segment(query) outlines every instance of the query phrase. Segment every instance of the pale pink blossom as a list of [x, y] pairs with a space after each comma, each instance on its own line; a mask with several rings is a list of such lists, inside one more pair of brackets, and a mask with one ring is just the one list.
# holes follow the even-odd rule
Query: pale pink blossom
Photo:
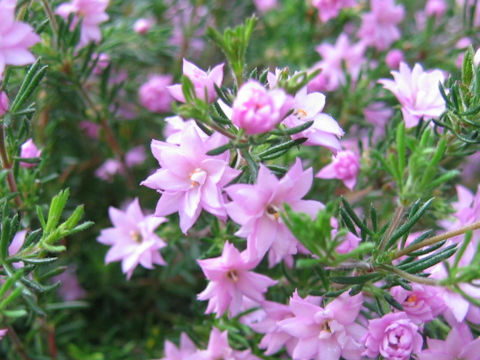
[[177, 349], [177, 346], [171, 342], [166, 339], [164, 348], [165, 356], [159, 360], [183, 360], [190, 359], [190, 356], [194, 354], [197, 350], [196, 346], [188, 336], [188, 335], [182, 332], [180, 339], [180, 345]]
[[[31, 138], [21, 145], [20, 157], [26, 159], [30, 159], [39, 158], [41, 155], [42, 151], [38, 149]], [[29, 163], [21, 161], [19, 166], [26, 168], [34, 167], [36, 165], [33, 163]]]
[[448, 7], [448, 5], [445, 0], [428, 0], [425, 7], [425, 13], [429, 16], [434, 16], [438, 18], [439, 18], [443, 17]]
[[154, 24], [154, 20], [144, 18], [140, 18], [135, 21], [135, 22], [133, 26], [134, 31], [139, 34], [142, 35], [146, 34], [151, 28]]
[[141, 145], [133, 148], [128, 151], [125, 155], [125, 163], [127, 167], [132, 167], [140, 165], [144, 163], [146, 159], [146, 154], [145, 149], [143, 145]]
[[86, 293], [84, 289], [80, 285], [77, 278], [76, 273], [76, 267], [70, 265], [63, 273], [52, 278], [52, 282], [60, 282], [61, 286], [57, 290], [60, 297], [65, 301], [73, 301], [81, 299], [85, 297]]
[[321, 112], [325, 105], [325, 95], [318, 92], [307, 93], [306, 86], [297, 92], [294, 99], [294, 113], [286, 118], [282, 123], [290, 128], [300, 126], [312, 120], [313, 124], [307, 129], [299, 133], [292, 135], [293, 140], [304, 137], [308, 139], [302, 144], [309, 145], [324, 146], [334, 153], [341, 149], [339, 138], [344, 135], [344, 131], [333, 117], [325, 113]]
[[314, 177], [325, 179], [338, 179], [342, 181], [346, 187], [347, 187], [352, 191], [355, 186], [357, 179], [358, 173], [360, 169], [360, 163], [358, 154], [350, 150], [339, 151], [336, 155], [333, 155], [333, 159], [331, 163], [322, 168]]
[[290, 300], [289, 306], [294, 316], [278, 322], [279, 328], [298, 340], [291, 355], [294, 360], [337, 360], [341, 357], [350, 360], [360, 360], [364, 348], [360, 341], [365, 331], [363, 327], [355, 323], [357, 317], [362, 306], [362, 295], [351, 296], [344, 293], [323, 308], [295, 295]]
[[380, 51], [388, 49], [392, 43], [401, 37], [400, 30], [396, 27], [403, 19], [405, 15], [405, 10], [403, 6], [395, 4], [395, 0], [371, 0], [370, 3], [371, 11], [362, 15], [362, 23], [358, 33], [358, 35], [365, 44], [376, 47]]
[[241, 86], [233, 103], [231, 121], [238, 127], [245, 130], [246, 133], [250, 135], [263, 133], [272, 130], [283, 118], [293, 105], [293, 101], [292, 97], [286, 94], [284, 90], [280, 89], [267, 90], [262, 84], [254, 80], [250, 80]]
[[197, 260], [202, 270], [209, 282], [205, 290], [196, 296], [200, 300], [209, 300], [205, 314], [214, 313], [219, 317], [228, 310], [229, 316], [235, 316], [241, 311], [244, 296], [256, 302], [263, 302], [265, 293], [269, 287], [275, 285], [277, 282], [264, 275], [258, 274], [250, 271], [258, 265], [259, 259], [250, 258], [247, 251], [239, 252], [235, 247], [227, 241], [224, 245], [221, 257], [201, 260]]
[[171, 103], [173, 99], [168, 88], [172, 83], [173, 79], [171, 75], [152, 75], [149, 80], [141, 85], [138, 92], [139, 100], [142, 106], [153, 112], [162, 113], [167, 112], [171, 110]]
[[181, 360], [218, 360], [222, 359], [227, 360], [260, 360], [256, 355], [251, 354], [251, 350], [239, 351], [235, 350], [231, 348], [228, 342], [228, 335], [227, 331], [221, 332], [217, 328], [213, 328], [210, 334], [208, 345], [206, 350], [199, 350], [192, 356]]
[[9, 101], [8, 97], [6, 93], [2, 91], [1, 93], [0, 91], [0, 117], [2, 116], [8, 111], [9, 107]]
[[[192, 63], [183, 58], [183, 75], [189, 78], [193, 84], [196, 97], [210, 103], [214, 101], [217, 96], [215, 89], [215, 84], [219, 87], [221, 86], [223, 79], [223, 69], [224, 65], [223, 63], [216, 66], [211, 70], [207, 72], [202, 70]], [[176, 84], [167, 87], [168, 90], [175, 99], [181, 102], [186, 102], [182, 89], [182, 84]]]
[[208, 139], [208, 135], [203, 132], [196, 124], [194, 120], [191, 119], [185, 120], [178, 116], [165, 117], [166, 125], [163, 132], [166, 142], [179, 145], [183, 142], [183, 131], [188, 127], [192, 126], [196, 128], [198, 133], [204, 141]]
[[77, 46], [79, 48], [83, 47], [92, 41], [96, 43], [100, 42], [101, 38], [101, 31], [99, 25], [109, 19], [109, 17], [105, 11], [110, 0], [73, 0], [70, 2], [61, 4], [56, 10], [56, 14], [63, 18], [66, 22], [70, 14], [75, 14], [70, 30], [73, 30], [81, 19], [81, 23], [80, 40]]
[[180, 218], [180, 228], [185, 233], [191, 228], [200, 215], [202, 209], [222, 219], [226, 219], [226, 213], [223, 202], [222, 188], [235, 178], [240, 172], [229, 167], [229, 152], [216, 156], [208, 156], [206, 152], [222, 145], [227, 141], [224, 136], [217, 133], [206, 139], [201, 134], [197, 126], [186, 126], [182, 133], [182, 141], [179, 145], [160, 141], [153, 140], [151, 146], [152, 153], [158, 161], [161, 167], [140, 184], [156, 190], [162, 194], [157, 204], [155, 214], [159, 216], [165, 216], [178, 211]]
[[358, 76], [362, 65], [365, 61], [364, 57], [365, 45], [362, 43], [351, 44], [348, 38], [347, 34], [343, 33], [339, 35], [335, 44], [323, 43], [316, 47], [316, 51], [321, 55], [322, 60], [315, 65], [312, 69], [321, 69], [321, 73], [309, 82], [308, 87], [308, 92], [321, 91], [333, 91], [346, 83], [346, 75], [343, 67], [344, 65], [353, 82], [356, 82]]
[[395, 80], [385, 79], [380, 79], [379, 82], [396, 96], [402, 107], [402, 112], [406, 127], [409, 128], [416, 126], [422, 117], [427, 120], [438, 118], [446, 109], [445, 102], [440, 93], [439, 86], [444, 80], [444, 75], [442, 71], [438, 70], [424, 71], [421, 65], [417, 63], [411, 71], [407, 64], [402, 62], [399, 67], [399, 71], [391, 71]]
[[6, 328], [4, 329], [0, 329], [0, 340], [5, 336], [8, 331], [8, 329]]
[[115, 175], [122, 172], [122, 165], [120, 161], [116, 159], [107, 159], [100, 167], [96, 169], [95, 174], [95, 176], [101, 179], [110, 182], [114, 181], [113, 180]]
[[363, 109], [363, 113], [365, 118], [365, 121], [373, 125], [372, 141], [376, 141], [380, 139], [384, 136], [385, 132], [385, 127], [393, 115], [393, 109], [389, 107], [383, 102], [373, 102]]
[[352, 7], [356, 5], [356, 0], [313, 0], [312, 5], [317, 8], [319, 17], [322, 22], [325, 22], [333, 18], [337, 17], [341, 10], [341, 9], [346, 8]]
[[311, 188], [313, 177], [312, 167], [304, 171], [299, 158], [288, 172], [280, 180], [267, 169], [264, 165], [260, 165], [256, 184], [251, 185], [245, 184], [236, 184], [224, 189], [233, 201], [225, 205], [230, 218], [242, 226], [235, 235], [247, 238], [247, 247], [253, 257], [262, 258], [268, 251], [270, 267], [284, 259], [290, 266], [293, 260], [292, 255], [297, 253], [299, 243], [281, 219], [280, 214], [286, 202], [295, 212], [303, 212], [314, 218], [324, 205], [318, 201], [312, 200], [301, 200]]
[[122, 271], [127, 274], [128, 280], [132, 275], [134, 270], [139, 264], [148, 269], [153, 269], [153, 265], [164, 265], [166, 264], [158, 250], [166, 246], [165, 242], [154, 233], [159, 225], [167, 221], [165, 218], [151, 215], [144, 215], [140, 207], [137, 197], [127, 207], [125, 211], [123, 211], [113, 207], [109, 207], [109, 217], [114, 226], [102, 230], [97, 240], [103, 244], [111, 246], [106, 255], [105, 260], [106, 264], [117, 261], [122, 261]]
[[20, 21], [16, 21], [15, 14], [16, 0], [0, 0], [0, 80], [2, 79], [6, 65], [22, 66], [35, 62], [35, 57], [28, 49], [40, 41], [40, 37], [34, 33], [34, 29], [29, 25]]
[[[357, 248], [361, 240], [361, 239], [352, 232], [348, 231], [346, 235], [345, 235], [343, 239], [335, 249], [339, 254], [345, 254], [352, 251]], [[331, 235], [331, 239], [335, 239], [338, 233], [338, 220], [332, 217], [330, 220], [330, 225], [332, 226]]]
[[478, 360], [480, 357], [480, 338], [474, 339], [470, 330], [467, 324], [458, 324], [457, 326], [452, 328], [446, 339], [442, 341], [437, 339], [427, 338], [427, 348], [420, 353], [419, 353], [417, 358], [420, 360], [455, 360], [459, 359], [466, 360]]
[[97, 60], [92, 72], [96, 75], [101, 75], [106, 68], [110, 65], [110, 60], [111, 60], [109, 55], [105, 53], [102, 53], [98, 54], [94, 54], [91, 56]]
[[445, 304], [443, 301], [437, 288], [418, 284], [412, 284], [412, 290], [410, 291], [405, 289], [400, 286], [393, 287], [390, 291], [395, 300], [401, 304], [406, 314], [416, 323], [425, 323], [433, 320], [445, 310]]
[[366, 346], [366, 350], [363, 355], [372, 358], [376, 358], [379, 354], [386, 360], [409, 360], [414, 354], [418, 354], [422, 350], [423, 339], [419, 332], [419, 327], [409, 318], [405, 312], [388, 313], [382, 317], [377, 319], [369, 320], [368, 333], [364, 336], [363, 340]]
[[404, 61], [404, 56], [402, 51], [398, 49], [392, 49], [387, 53], [385, 57], [385, 61], [387, 65], [390, 69], [398, 69], [400, 64], [400, 63]]
[[253, 0], [254, 3], [256, 7], [259, 12], [264, 13], [268, 11], [273, 9], [278, 6], [277, 1], [278, 0]]

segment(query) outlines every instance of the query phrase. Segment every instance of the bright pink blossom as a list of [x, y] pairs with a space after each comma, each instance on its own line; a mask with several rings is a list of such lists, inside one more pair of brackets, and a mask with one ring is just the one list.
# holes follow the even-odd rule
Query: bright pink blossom
[[311, 188], [313, 177], [313, 172], [311, 168], [304, 171], [299, 158], [283, 178], [279, 180], [264, 165], [260, 165], [256, 184], [251, 185], [243, 184], [236, 184], [224, 189], [233, 201], [225, 205], [229, 216], [242, 227], [235, 234], [247, 238], [247, 247], [253, 257], [262, 258], [269, 250], [269, 263], [271, 267], [283, 259], [292, 265], [292, 255], [297, 253], [298, 242], [282, 220], [279, 214], [286, 202], [295, 212], [303, 212], [314, 218], [320, 209], [324, 207], [322, 203], [314, 200], [301, 200]]
[[339, 13], [342, 8], [347, 8], [352, 7], [356, 5], [356, 0], [313, 0], [312, 2], [313, 6], [317, 8], [319, 17], [322, 22], [325, 22], [333, 18], [337, 17]]
[[9, 107], [9, 101], [8, 97], [6, 93], [2, 91], [1, 93], [0, 91], [0, 117], [2, 116], [8, 111]]
[[470, 330], [467, 324], [460, 324], [453, 328], [452, 328], [448, 336], [444, 341], [436, 339], [427, 338], [427, 342], [428, 348], [419, 353], [417, 358], [420, 360], [455, 360], [459, 359], [466, 360], [478, 360], [480, 357], [480, 338], [474, 339]]
[[180, 346], [178, 347], [170, 341], [165, 341], [165, 356], [159, 360], [183, 360], [190, 359], [194, 359], [189, 357], [194, 354], [197, 350], [196, 346], [188, 336], [182, 332], [180, 340]]
[[171, 103], [173, 99], [168, 89], [172, 82], [172, 75], [152, 75], [147, 82], [143, 83], [139, 89], [138, 93], [140, 104], [152, 112], [163, 113], [171, 110]]
[[322, 60], [315, 65], [313, 69], [321, 69], [321, 73], [309, 82], [308, 87], [308, 92], [319, 91], [333, 91], [346, 83], [346, 75], [344, 69], [344, 65], [353, 82], [355, 82], [360, 72], [361, 67], [364, 62], [365, 45], [361, 43], [351, 44], [347, 34], [343, 33], [339, 35], [335, 44], [323, 43], [316, 47], [316, 51], [321, 55]]
[[138, 264], [148, 269], [153, 269], [153, 265], [165, 265], [165, 262], [159, 252], [160, 249], [166, 246], [165, 242], [154, 233], [159, 225], [167, 221], [165, 218], [149, 215], [145, 216], [140, 207], [138, 199], [137, 198], [127, 206], [126, 212], [113, 207], [109, 207], [109, 217], [114, 227], [103, 229], [97, 239], [101, 243], [112, 246], [108, 251], [105, 258], [106, 263], [118, 261], [122, 261], [122, 271], [127, 274], [129, 280]]
[[36, 34], [31, 26], [21, 21], [16, 21], [15, 14], [16, 0], [0, 0], [0, 81], [2, 78], [6, 65], [23, 66], [34, 62], [35, 58], [28, 49], [40, 41], [40, 37]]
[[[20, 156], [22, 158], [28, 159], [32, 158], [32, 159], [40, 157], [42, 151], [38, 149], [31, 138], [21, 145], [21, 149]], [[34, 167], [35, 165], [34, 163], [20, 162], [20, 166], [27, 168]]]
[[280, 89], [268, 90], [261, 84], [254, 80], [250, 80], [242, 85], [238, 92], [233, 104], [231, 121], [238, 127], [245, 130], [246, 133], [250, 135], [263, 133], [272, 130], [283, 118], [293, 105], [291, 96], [287, 95], [284, 90]]
[[136, 20], [133, 26], [134, 31], [139, 34], [142, 35], [146, 34], [151, 28], [154, 24], [154, 22], [152, 20], [144, 18], [141, 18]]
[[[217, 96], [215, 89], [215, 84], [219, 87], [221, 86], [223, 79], [223, 69], [224, 65], [223, 63], [216, 66], [210, 71], [206, 72], [202, 70], [192, 63], [183, 58], [183, 75], [189, 78], [193, 84], [196, 97], [210, 103], [214, 101]], [[175, 84], [177, 85], [168, 86], [167, 88], [171, 95], [177, 100], [181, 102], [186, 102], [182, 89], [182, 84]]]
[[362, 306], [362, 295], [351, 296], [344, 293], [323, 308], [312, 303], [307, 300], [295, 295], [290, 300], [289, 306], [294, 316], [281, 321], [277, 324], [281, 330], [298, 339], [292, 354], [293, 360], [337, 360], [341, 357], [350, 360], [360, 360], [364, 348], [360, 341], [365, 331], [363, 327], [355, 323], [357, 317]]
[[70, 31], [78, 24], [81, 19], [81, 27], [80, 40], [78, 44], [79, 48], [83, 47], [92, 41], [98, 43], [101, 39], [101, 31], [99, 25], [109, 19], [109, 17], [105, 11], [110, 0], [72, 0], [71, 2], [62, 4], [57, 8], [56, 13], [66, 21], [71, 13], [75, 14]]
[[286, 118], [282, 123], [288, 127], [293, 127], [300, 126], [312, 120], [313, 124], [307, 129], [299, 133], [292, 135], [293, 140], [304, 137], [308, 139], [303, 145], [309, 145], [324, 146], [334, 153], [341, 149], [339, 138], [344, 135], [344, 131], [333, 117], [325, 113], [321, 112], [325, 105], [325, 95], [318, 92], [307, 93], [307, 88], [305, 87], [297, 92], [294, 99], [294, 113]]
[[240, 252], [230, 243], [226, 242], [221, 256], [216, 258], [200, 260], [197, 261], [206, 277], [210, 281], [206, 289], [197, 296], [199, 300], [209, 300], [206, 313], [215, 313], [219, 317], [228, 310], [230, 316], [234, 316], [239, 313], [243, 302], [243, 298], [246, 297], [254, 301], [259, 302], [264, 301], [264, 294], [269, 286], [274, 286], [277, 282], [266, 276], [249, 271], [256, 267], [259, 263], [258, 259], [252, 259], [246, 251]]
[[314, 177], [325, 179], [333, 179], [333, 178], [341, 180], [345, 185], [347, 187], [352, 191], [357, 181], [358, 171], [359, 173], [360, 165], [359, 156], [351, 150], [345, 150], [339, 152], [333, 156], [333, 161], [318, 172]]
[[394, 41], [398, 40], [402, 36], [396, 25], [402, 21], [405, 15], [405, 8], [401, 5], [396, 5], [394, 0], [370, 0], [371, 12], [365, 13], [362, 17], [362, 23], [358, 35], [365, 44], [376, 47], [379, 50], [387, 50]]
[[439, 86], [444, 80], [444, 75], [441, 70], [424, 71], [420, 64], [416, 64], [411, 71], [407, 64], [402, 62], [398, 71], [391, 71], [395, 80], [385, 79], [378, 80], [381, 84], [395, 95], [402, 106], [402, 111], [406, 127], [408, 128], [416, 126], [422, 117], [426, 119], [436, 119], [446, 110], [445, 102], [440, 93]]
[[413, 289], [409, 291], [399, 286], [393, 287], [390, 291], [392, 295], [402, 306], [406, 314], [416, 323], [427, 322], [433, 320], [445, 310], [445, 304], [442, 299], [437, 288], [418, 284], [412, 284]]
[[201, 134], [197, 126], [186, 126], [181, 135], [182, 141], [179, 145], [155, 140], [152, 141], [151, 148], [153, 154], [160, 164], [161, 168], [142, 182], [142, 185], [155, 189], [162, 194], [155, 211], [156, 216], [165, 216], [178, 211], [180, 218], [180, 228], [185, 233], [193, 226], [203, 209], [220, 218], [227, 218], [223, 203], [222, 188], [235, 178], [240, 172], [229, 167], [229, 152], [216, 156], [210, 156], [205, 153], [226, 143], [226, 138], [217, 133], [206, 139]]
[[372, 358], [376, 358], [379, 354], [386, 360], [409, 360], [414, 354], [418, 354], [422, 348], [423, 340], [421, 335], [418, 331], [419, 327], [409, 318], [405, 312], [398, 312], [396, 313], [390, 313], [378, 319], [369, 320], [368, 333], [364, 336], [363, 340], [367, 349], [363, 355]]

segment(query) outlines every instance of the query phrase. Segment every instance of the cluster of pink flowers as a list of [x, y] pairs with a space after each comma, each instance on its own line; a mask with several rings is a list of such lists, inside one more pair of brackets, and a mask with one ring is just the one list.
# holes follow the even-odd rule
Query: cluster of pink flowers
[[325, 22], [331, 19], [336, 17], [339, 13], [341, 9], [346, 8], [352, 7], [356, 5], [356, 0], [313, 0], [312, 5], [317, 8], [319, 17], [322, 22]]

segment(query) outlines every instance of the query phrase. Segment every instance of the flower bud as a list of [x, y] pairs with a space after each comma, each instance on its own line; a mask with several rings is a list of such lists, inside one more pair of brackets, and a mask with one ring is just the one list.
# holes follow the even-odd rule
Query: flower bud
[[[21, 150], [20, 157], [28, 159], [29, 158], [36, 158], [40, 156], [42, 151], [38, 149], [31, 138], [21, 145]], [[20, 166], [27, 168], [33, 167], [36, 165], [34, 164], [24, 162], [20, 162]]]
[[9, 107], [9, 100], [6, 93], [5, 92], [1, 92], [0, 95], [0, 116], [2, 116], [8, 111]]

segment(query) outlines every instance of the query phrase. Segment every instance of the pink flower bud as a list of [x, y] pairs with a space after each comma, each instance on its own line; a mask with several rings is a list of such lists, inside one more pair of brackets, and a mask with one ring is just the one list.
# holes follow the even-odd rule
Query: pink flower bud
[[109, 55], [105, 53], [98, 54], [100, 55], [94, 54], [93, 56], [95, 59], [98, 55], [98, 59], [96, 64], [92, 72], [96, 75], [101, 75], [104, 70], [109, 66], [110, 62], [110, 57]]
[[1, 92], [0, 95], [0, 116], [2, 116], [8, 111], [9, 107], [9, 100], [6, 93], [5, 92]]
[[153, 75], [146, 83], [142, 84], [140, 88], [138, 93], [140, 102], [144, 107], [153, 112], [161, 113], [170, 111], [171, 107], [172, 98], [169, 92], [168, 87], [172, 82], [172, 77], [169, 75]]
[[[21, 145], [21, 150], [20, 157], [23, 158], [29, 159], [30, 158], [36, 158], [40, 157], [42, 151], [38, 149], [31, 138]], [[23, 162], [20, 162], [20, 166], [27, 168], [33, 167], [36, 165], [35, 164]]]
[[386, 56], [385, 60], [387, 65], [390, 69], [398, 69], [401, 62], [404, 61], [404, 56], [402, 51], [398, 49], [393, 49], [387, 53]]
[[134, 31], [139, 34], [142, 35], [146, 34], [151, 28], [153, 26], [153, 22], [151, 20], [143, 18], [137, 19], [133, 26]]
[[245, 129], [247, 134], [260, 134], [271, 130], [275, 128], [276, 124], [282, 120], [285, 115], [293, 106], [293, 98], [280, 89], [271, 90], [269, 91], [257, 81], [250, 80], [241, 87], [233, 104], [232, 111], [232, 122], [240, 128]]

